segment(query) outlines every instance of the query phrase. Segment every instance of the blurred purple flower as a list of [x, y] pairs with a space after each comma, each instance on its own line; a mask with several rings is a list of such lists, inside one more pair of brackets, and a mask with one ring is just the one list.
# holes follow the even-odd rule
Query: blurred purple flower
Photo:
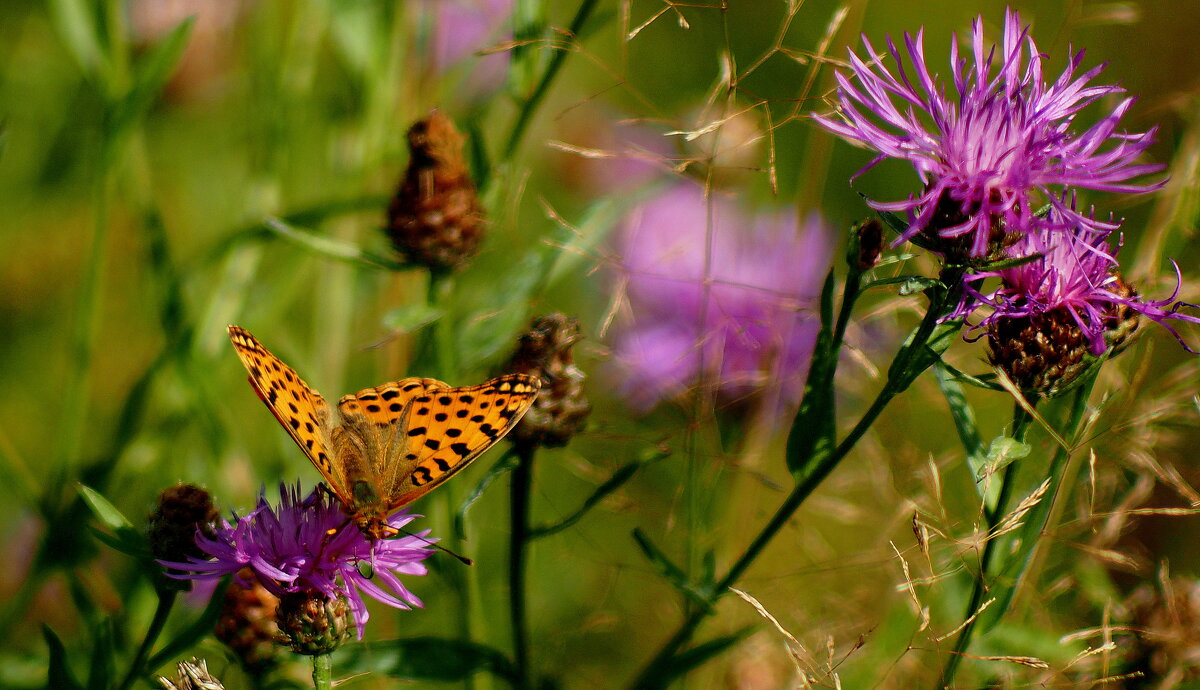
[[623, 277], [634, 322], [617, 336], [614, 355], [621, 366], [621, 391], [634, 408], [645, 412], [662, 400], [678, 396], [700, 380], [704, 370], [714, 377], [720, 397], [727, 401], [758, 392], [775, 391], [783, 403], [794, 404], [799, 401], [819, 324], [813, 309], [831, 258], [833, 240], [827, 227], [813, 214], [800, 228], [793, 213], [779, 213], [745, 217], [725, 196], [707, 200], [701, 187], [688, 183], [676, 185], [628, 214], [619, 239]]
[[511, 18], [514, 0], [424, 0], [418, 4], [420, 15], [429, 19], [430, 29], [427, 57], [430, 68], [437, 72], [443, 72], [467, 59], [477, 60], [468, 79], [470, 91], [491, 91], [503, 85], [510, 57], [507, 51], [474, 57], [476, 53], [502, 41], [511, 36]]
[[[1081, 226], [1065, 231], [1051, 229], [1067, 222], [1052, 209], [1050, 223], [1036, 232], [1028, 235], [1007, 251], [1014, 257], [1039, 256], [1030, 262], [993, 272], [979, 272], [969, 277], [965, 288], [969, 301], [958, 313], [964, 316], [980, 306], [989, 306], [992, 312], [970, 330], [974, 333], [985, 332], [1001, 320], [1033, 317], [1057, 310], [1064, 310], [1085, 336], [1092, 354], [1101, 355], [1109, 346], [1106, 335], [1118, 328], [1125, 312], [1131, 310], [1165, 326], [1188, 351], [1192, 351], [1167, 321], [1176, 319], [1200, 324], [1200, 318], [1178, 312], [1182, 308], [1196, 305], [1176, 301], [1179, 291], [1179, 270], [1176, 265], [1177, 287], [1169, 298], [1161, 300], [1142, 300], [1120, 274], [1118, 263], [1107, 239], [1108, 233], [1100, 233]], [[981, 294], [974, 285], [990, 277], [999, 277], [1002, 285], [990, 294]]]
[[[368, 540], [340, 509], [340, 504], [319, 488], [301, 500], [299, 487], [280, 486], [280, 506], [276, 510], [266, 501], [265, 492], [260, 494], [256, 508], [245, 517], [236, 517], [233, 525], [223, 519], [215, 528], [212, 540], [197, 533], [196, 545], [214, 560], [189, 559], [187, 563], [161, 562], [165, 566], [191, 573], [180, 577], [192, 579], [219, 578], [249, 566], [263, 585], [275, 596], [316, 589], [328, 598], [346, 597], [354, 614], [359, 640], [369, 616], [360, 591], [394, 608], [407, 609], [423, 603], [403, 585], [397, 575], [425, 575], [428, 569], [421, 562], [432, 553], [427, 531], [392, 539]], [[401, 528], [418, 516], [401, 511], [388, 518], [389, 526]], [[368, 564], [374, 573], [370, 578], [359, 571], [360, 564]]]
[[814, 115], [817, 122], [837, 135], [880, 153], [863, 171], [889, 157], [910, 161], [925, 187], [921, 195], [897, 202], [869, 202], [874, 209], [908, 213], [911, 224], [901, 242], [928, 228], [945, 238], [963, 237], [969, 256], [986, 256], [991, 243], [1007, 234], [1030, 232], [1040, 222], [1033, 212], [1045, 203], [1052, 203], [1066, 221], [1058, 230], [1080, 226], [1093, 231], [1112, 231], [1115, 227], [1075, 213], [1062, 199], [1065, 188], [1083, 188], [1114, 192], [1144, 192], [1159, 188], [1163, 182], [1136, 184], [1133, 179], [1161, 170], [1163, 166], [1134, 163], [1152, 142], [1155, 130], [1130, 134], [1117, 132], [1118, 123], [1134, 101], [1127, 97], [1097, 123], [1079, 134], [1071, 130], [1077, 112], [1100, 98], [1122, 93], [1121, 87], [1087, 84], [1103, 70], [1103, 64], [1077, 76], [1084, 51], [1075, 52], [1063, 73], [1053, 83], [1043, 82], [1043, 59], [1016, 12], [1006, 10], [1003, 44], [997, 57], [995, 44], [985, 52], [981, 16], [972, 23], [972, 66], [959, 53], [957, 36], [952, 43], [950, 61], [957, 98], [947, 98], [945, 87], [929, 70], [923, 50], [923, 31], [903, 37], [912, 73], [905, 72], [903, 56], [889, 36], [888, 53], [896, 66], [896, 74], [883, 65], [886, 58], [863, 36], [867, 60], [849, 54], [853, 77], [838, 73], [838, 118]]

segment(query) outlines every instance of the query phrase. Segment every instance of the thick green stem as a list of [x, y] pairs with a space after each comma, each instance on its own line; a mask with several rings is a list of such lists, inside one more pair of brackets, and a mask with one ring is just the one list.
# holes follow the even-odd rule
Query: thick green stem
[[530, 501], [535, 454], [532, 448], [522, 446], [517, 451], [518, 463], [512, 471], [510, 489], [509, 593], [510, 615], [516, 677], [514, 683], [517, 690], [523, 690], [530, 687], [530, 679], [526, 595], [526, 551], [529, 540], [529, 521]]
[[333, 685], [332, 678], [332, 656], [329, 654], [312, 655], [313, 670], [312, 675], [315, 690], [332, 690]]
[[[979, 571], [974, 583], [971, 596], [964, 617], [965, 623], [957, 638], [954, 650], [949, 657], [938, 682], [938, 688], [943, 688], [952, 682], [961, 661], [972, 639], [983, 598], [988, 588], [987, 581], [992, 560], [1000, 539], [992, 534], [1003, 517], [1014, 487], [1016, 474], [1014, 460], [1004, 468], [1001, 486], [995, 505], [990, 508], [985, 504], [983, 508], [987, 529], [985, 536], [986, 540], [979, 564]], [[1019, 441], [1024, 441], [1031, 417], [1020, 404], [1014, 408], [1012, 436]]]
[[158, 602], [154, 616], [146, 633], [125, 676], [118, 687], [118, 690], [127, 690], [140, 677], [145, 673], [145, 664], [152, 648], [163, 630], [168, 617], [177, 597], [178, 592], [174, 590], [158, 589]]

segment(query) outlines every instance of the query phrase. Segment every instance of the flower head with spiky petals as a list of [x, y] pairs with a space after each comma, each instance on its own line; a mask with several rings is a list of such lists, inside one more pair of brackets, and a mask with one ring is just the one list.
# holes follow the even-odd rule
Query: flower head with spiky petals
[[[299, 487], [281, 485], [279, 508], [272, 507], [261, 492], [255, 509], [244, 517], [235, 517], [233, 524], [221, 519], [210, 537], [198, 531], [195, 544], [213, 560], [190, 557], [187, 562], [162, 562], [166, 566], [190, 573], [179, 577], [194, 579], [218, 578], [250, 567], [262, 585], [277, 596], [315, 589], [330, 599], [345, 597], [355, 618], [359, 640], [369, 616], [360, 592], [392, 607], [406, 609], [423, 604], [401, 581], [398, 575], [424, 575], [428, 571], [422, 561], [432, 553], [432, 540], [425, 538], [427, 531], [392, 539], [370, 540], [343, 514], [337, 501], [319, 488], [301, 500]], [[389, 526], [399, 529], [418, 516], [401, 511], [388, 518]], [[369, 578], [360, 571], [360, 564], [369, 565], [373, 573]]]
[[[1069, 230], [1054, 230], [1068, 222], [1056, 208], [1050, 210], [1047, 224], [1037, 231], [1024, 237], [1007, 252], [1014, 257], [1035, 257], [1028, 262], [995, 271], [982, 271], [969, 276], [964, 288], [968, 298], [958, 315], [964, 316], [980, 306], [989, 306], [992, 312], [971, 328], [973, 332], [995, 332], [997, 325], [1006, 320], [1037, 318], [1052, 313], [1059, 313], [1082, 334], [1092, 355], [1101, 355], [1113, 344], [1114, 337], [1123, 332], [1122, 322], [1141, 315], [1166, 327], [1188, 351], [1192, 351], [1168, 322], [1176, 320], [1200, 323], [1200, 318], [1180, 312], [1181, 308], [1197, 306], [1177, 300], [1179, 289], [1179, 271], [1176, 265], [1177, 287], [1170, 297], [1160, 300], [1143, 300], [1120, 274], [1117, 260], [1105, 233], [1097, 232], [1084, 225], [1077, 225]], [[989, 277], [1000, 277], [1001, 286], [989, 294], [980, 293], [975, 287]], [[1069, 204], [1072, 219], [1081, 215]]]
[[[911, 162], [925, 187], [921, 194], [899, 202], [870, 202], [875, 209], [907, 213], [911, 224], [901, 242], [924, 231], [960, 247], [959, 253], [972, 257], [985, 256], [1041, 224], [1034, 211], [1050, 202], [1069, 222], [1055, 229], [1082, 226], [1091, 231], [1111, 231], [1115, 227], [1075, 213], [1062, 202], [1064, 190], [1075, 188], [1126, 193], [1151, 191], [1163, 183], [1137, 183], [1137, 178], [1161, 170], [1163, 166], [1135, 163], [1153, 140], [1154, 129], [1141, 133], [1118, 133], [1118, 124], [1134, 101], [1127, 97], [1095, 124], [1080, 133], [1072, 130], [1077, 113], [1100, 98], [1124, 92], [1119, 86], [1089, 84], [1103, 68], [1103, 64], [1078, 75], [1084, 51], [1074, 53], [1062, 74], [1053, 83], [1043, 80], [1043, 59], [1015, 11], [1007, 10], [1002, 47], [985, 50], [981, 16], [973, 22], [971, 37], [972, 61], [960, 55], [957, 38], [952, 42], [950, 61], [956, 99], [947, 96], [945, 86], [927, 68], [921, 31], [903, 38], [913, 74], [906, 73], [903, 55], [889, 36], [887, 55], [879, 53], [864, 36], [866, 60], [850, 52], [851, 76], [838, 73], [838, 117], [814, 115], [815, 121], [842, 138], [880, 152], [865, 170], [890, 157]], [[896, 63], [895, 73], [884, 65], [888, 55]]]

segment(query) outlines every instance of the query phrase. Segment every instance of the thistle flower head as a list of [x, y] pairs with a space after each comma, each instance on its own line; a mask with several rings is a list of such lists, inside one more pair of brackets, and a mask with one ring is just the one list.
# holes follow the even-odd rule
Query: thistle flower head
[[[1104, 65], [1076, 74], [1083, 63], [1083, 51], [1072, 54], [1064, 71], [1051, 82], [1043, 78], [1043, 56], [1015, 11], [1006, 11], [1002, 46], [985, 47], [981, 16], [972, 24], [970, 58], [960, 55], [957, 36], [951, 46], [951, 76], [957, 97], [947, 96], [945, 85], [930, 70], [924, 54], [923, 31], [903, 37], [911, 72], [905, 68], [905, 57], [889, 36], [886, 53], [879, 53], [864, 36], [865, 58], [850, 52], [851, 76], [838, 73], [837, 117], [813, 115], [817, 122], [842, 138], [879, 152], [867, 169], [889, 157], [911, 162], [924, 186], [920, 194], [897, 202], [870, 202], [875, 209], [907, 213], [911, 224], [900, 242], [921, 233], [934, 237], [937, 248], [971, 257], [987, 256], [1042, 225], [1034, 211], [1049, 202], [1069, 221], [1055, 229], [1082, 227], [1091, 232], [1110, 231], [1115, 227], [1075, 213], [1061, 194], [1067, 188], [1133, 193], [1154, 190], [1163, 183], [1138, 183], [1136, 179], [1163, 167], [1134, 162], [1152, 142], [1154, 132], [1123, 133], [1117, 127], [1134, 100], [1126, 97], [1092, 126], [1077, 132], [1074, 120], [1080, 111], [1100, 98], [1124, 93], [1118, 86], [1090, 84]], [[890, 56], [895, 67], [884, 66]]]
[[[1122, 276], [1107, 235], [1082, 225], [1063, 231], [1052, 229], [1067, 221], [1056, 209], [1051, 209], [1047, 225], [1023, 238], [1009, 250], [1013, 257], [1035, 257], [1026, 263], [992, 272], [980, 272], [969, 277], [965, 292], [975, 300], [959, 312], [965, 315], [981, 304], [991, 307], [991, 312], [974, 327], [992, 333], [1006, 320], [1039, 318], [1053, 312], [1064, 317], [1063, 322], [1079, 330], [1091, 354], [1098, 356], [1116, 344], [1113, 338], [1126, 336], [1132, 329], [1128, 321], [1143, 316], [1166, 327], [1188, 351], [1192, 351], [1171, 325], [1171, 321], [1200, 322], [1200, 318], [1180, 312], [1182, 308], [1195, 306], [1176, 300], [1180, 286], [1177, 266], [1177, 287], [1170, 297], [1160, 300], [1144, 300]], [[989, 294], [981, 294], [973, 284], [989, 277], [1000, 277], [1001, 286]], [[1080, 214], [1072, 210], [1072, 218]]]
[[[343, 514], [337, 501], [318, 488], [302, 500], [299, 487], [280, 486], [280, 506], [272, 507], [261, 492], [255, 509], [243, 517], [235, 517], [233, 524], [222, 519], [210, 537], [198, 532], [195, 543], [212, 561], [192, 557], [186, 562], [161, 562], [166, 566], [191, 573], [180, 577], [195, 579], [221, 577], [249, 567], [263, 586], [275, 596], [315, 591], [332, 600], [344, 596], [355, 619], [359, 640], [369, 616], [361, 593], [401, 610], [423, 604], [401, 581], [398, 575], [424, 575], [427, 571], [422, 561], [433, 553], [427, 531], [391, 539], [370, 540]], [[389, 526], [399, 529], [417, 517], [402, 511], [388, 518]], [[371, 567], [369, 576], [360, 571], [360, 565]]]

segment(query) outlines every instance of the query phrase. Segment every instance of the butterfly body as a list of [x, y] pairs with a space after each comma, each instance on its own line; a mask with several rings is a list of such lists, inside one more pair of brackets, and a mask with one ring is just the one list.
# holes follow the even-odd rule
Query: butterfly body
[[229, 326], [230, 339], [260, 397], [326, 480], [331, 492], [341, 501], [343, 509], [365, 535], [373, 539], [392, 537], [397, 531], [386, 523], [389, 515], [446, 481], [502, 438], [531, 406], [541, 384], [537, 378], [518, 374], [505, 375], [475, 386], [455, 388], [431, 378], [408, 378], [345, 395], [338, 402], [337, 424], [326, 400], [243, 328]]

